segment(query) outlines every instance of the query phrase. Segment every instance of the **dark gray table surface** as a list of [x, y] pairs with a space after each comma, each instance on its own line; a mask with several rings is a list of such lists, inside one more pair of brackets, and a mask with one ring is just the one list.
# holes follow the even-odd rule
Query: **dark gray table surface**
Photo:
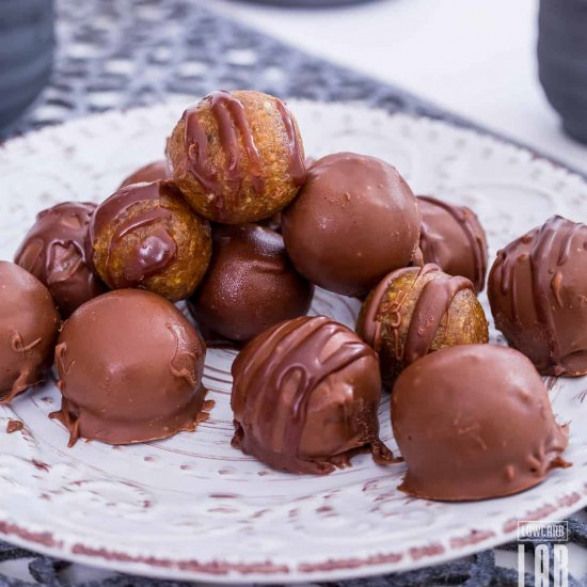
[[[253, 88], [281, 96], [330, 101], [357, 101], [393, 112], [403, 112], [443, 119], [465, 127], [475, 126], [468, 121], [400, 89], [309, 55], [241, 24], [207, 11], [201, 1], [185, 0], [56, 0], [58, 46], [54, 73], [50, 84], [32, 109], [0, 137], [5, 138], [74, 118], [114, 108], [128, 108], [158, 103], [174, 95], [200, 96], [214, 89]], [[497, 566], [495, 549], [456, 562], [417, 571], [339, 583], [346, 587], [419, 587], [427, 585], [448, 585], [470, 587], [519, 585], [517, 571]], [[31, 585], [2, 574], [2, 562], [26, 558], [32, 576], [37, 583], [58, 587], [69, 585], [135, 586], [179, 585], [173, 582], [158, 581], [118, 574], [97, 582], [72, 580], [67, 563], [31, 553], [0, 542], [0, 587]], [[571, 542], [587, 547], [587, 525], [577, 520], [570, 520]], [[570, 587], [587, 584], [586, 579], [570, 578]], [[526, 585], [534, 585], [534, 578], [527, 576]], [[517, 545], [508, 545], [500, 550], [514, 549]]]

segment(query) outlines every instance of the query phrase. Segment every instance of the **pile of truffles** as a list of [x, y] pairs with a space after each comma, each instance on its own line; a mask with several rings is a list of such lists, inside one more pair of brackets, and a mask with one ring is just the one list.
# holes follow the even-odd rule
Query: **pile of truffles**
[[[556, 423], [541, 375], [576, 376], [587, 374], [587, 303], [581, 276], [587, 253], [587, 227], [556, 216], [500, 251], [489, 275], [488, 293], [495, 322], [513, 348], [488, 344], [488, 322], [477, 296], [484, 288], [488, 258], [486, 234], [474, 212], [429, 196], [416, 197], [398, 170], [378, 158], [352, 153], [335, 153], [312, 162], [306, 158], [298, 123], [281, 99], [254, 91], [217, 91], [185, 111], [167, 140], [165, 158], [138, 169], [100, 204], [66, 202], [39, 213], [12, 262], [0, 262], [0, 403], [8, 403], [42, 380], [55, 363], [62, 397], [61, 409], [50, 415], [68, 429], [71, 447], [80, 437], [115, 444], [146, 442], [193, 430], [213, 409], [202, 383], [206, 346], [227, 345], [239, 351], [233, 366], [234, 447], [281, 471], [325, 475], [348, 465], [357, 452], [368, 452], [380, 466], [404, 460], [408, 469], [400, 489], [417, 497], [450, 501], [484, 499], [516, 493], [538, 484], [555, 468], [568, 466], [562, 455], [568, 445], [568, 429]], [[316, 286], [362, 301], [356, 332], [326, 316], [307, 316]], [[391, 423], [402, 457], [394, 456], [379, 438], [378, 407], [386, 390], [391, 393]], [[195, 322], [189, 321], [173, 304], [184, 299]]]

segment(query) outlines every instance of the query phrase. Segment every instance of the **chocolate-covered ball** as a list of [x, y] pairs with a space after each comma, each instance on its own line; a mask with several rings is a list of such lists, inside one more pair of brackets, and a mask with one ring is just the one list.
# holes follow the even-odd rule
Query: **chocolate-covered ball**
[[185, 203], [172, 183], [159, 181], [151, 183], [133, 184], [119, 190], [97, 208], [90, 225], [90, 241], [92, 249], [94, 267], [105, 283], [113, 289], [135, 287], [150, 290], [174, 301], [188, 297], [203, 277], [211, 258], [211, 233], [209, 223], [195, 215]]
[[488, 282], [488, 295], [496, 326], [503, 334], [510, 344], [528, 356], [541, 373], [549, 375], [581, 376], [587, 373], [587, 226], [556, 216], [551, 218], [541, 227], [534, 229], [511, 243], [499, 252], [491, 270]]
[[313, 286], [296, 272], [287, 256], [281, 235], [267, 228], [252, 224], [236, 226], [216, 226], [213, 230], [213, 255], [210, 267], [204, 279], [190, 300], [189, 307], [206, 337], [213, 339], [219, 337], [240, 342], [247, 341], [268, 328], [282, 321], [304, 315], [309, 309], [313, 293]]
[[0, 260], [0, 404], [6, 404], [31, 386], [41, 381], [45, 371], [52, 361], [54, 348], [60, 322], [59, 315], [48, 289], [35, 277], [16, 264]]
[[308, 178], [298, 197], [284, 212], [282, 218], [282, 231], [288, 253], [299, 272], [315, 284], [340, 294], [351, 296], [363, 296], [387, 273], [411, 263], [417, 248], [420, 228], [420, 217], [415, 196], [395, 168], [376, 158], [348, 153], [340, 153], [325, 157], [314, 163], [308, 173]]
[[95, 439], [112, 444], [144, 442], [165, 438], [184, 430], [192, 430], [206, 416], [202, 413], [206, 391], [201, 382], [205, 353], [205, 345], [193, 327], [174, 305], [156, 294], [139, 290], [118, 290], [100, 296], [82, 306], [66, 321], [55, 352], [62, 398], [61, 410], [51, 415], [60, 420], [70, 432], [70, 447], [78, 438]]
[[80, 305], [102, 293], [105, 288], [93, 271], [86, 254], [87, 248], [88, 227], [96, 205], [91, 203], [65, 202], [40, 212], [35, 223], [27, 234], [15, 257], [15, 262], [38, 278], [49, 290], [62, 316], [66, 318]]
[[351, 456], [360, 450], [370, 450], [377, 462], [384, 464], [394, 460], [380, 440], [377, 413], [381, 390], [381, 385], [376, 354], [349, 329], [327, 317], [302, 317], [282, 323], [264, 332], [251, 341], [238, 356], [232, 367], [234, 382], [231, 401], [236, 431], [232, 444], [273, 468], [294, 473], [328, 474], [338, 467], [347, 466]]
[[171, 171], [167, 160], [163, 159], [145, 165], [134, 172], [123, 180], [118, 189], [122, 188], [135, 183], [149, 183], [160, 180], [168, 180], [171, 176]]
[[255, 91], [212, 92], [195, 106], [187, 110], [177, 124], [168, 142], [167, 153], [172, 166], [173, 178], [194, 210], [206, 218], [221, 223], [236, 224], [256, 221], [271, 217], [294, 198], [305, 178], [304, 149], [297, 124], [292, 114], [278, 98]]
[[454, 205], [429, 196], [419, 196], [418, 201], [422, 219], [420, 241], [421, 263], [436, 263], [442, 270], [451, 275], [461, 275], [470, 279], [473, 283], [477, 292], [482, 291], [485, 281], [488, 251], [486, 235], [475, 213], [468, 207]]
[[370, 294], [363, 305], [357, 324], [357, 332], [367, 343], [379, 353], [383, 379], [388, 384], [404, 368], [425, 355], [442, 348], [465, 344], [484, 343], [488, 341], [488, 326], [483, 309], [475, 295], [474, 287], [471, 281], [461, 276], [450, 276], [433, 264], [427, 264], [420, 268], [414, 267], [401, 269], [386, 276]]
[[410, 494], [427, 499], [454, 501], [487, 499], [516, 493], [537, 485], [555, 468], [569, 466], [561, 456], [568, 444], [567, 429], [556, 424], [545, 386], [531, 362], [519, 352], [509, 348], [492, 345], [465, 345], [441, 350], [414, 363], [402, 373], [395, 384], [391, 398], [391, 412], [394, 435], [407, 466], [407, 472], [400, 489]]

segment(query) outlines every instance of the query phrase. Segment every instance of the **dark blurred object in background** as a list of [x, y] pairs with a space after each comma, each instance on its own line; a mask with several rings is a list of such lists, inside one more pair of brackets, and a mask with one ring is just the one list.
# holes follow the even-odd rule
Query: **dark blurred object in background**
[[54, 42], [54, 19], [53, 0], [0, 0], [0, 129], [5, 127], [16, 121], [19, 116], [35, 99], [48, 82], [52, 67]]
[[239, 0], [249, 3], [256, 3], [293, 8], [319, 8], [341, 6], [355, 4], [361, 4], [375, 1], [377, 0]]
[[571, 136], [582, 142], [587, 143], [587, 0], [541, 0], [540, 5], [538, 50], [539, 76], [548, 99], [561, 116], [565, 131]]

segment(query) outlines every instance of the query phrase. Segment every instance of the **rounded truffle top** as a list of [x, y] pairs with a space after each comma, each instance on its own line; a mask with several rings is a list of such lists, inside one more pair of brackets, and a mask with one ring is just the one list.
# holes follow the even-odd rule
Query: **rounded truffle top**
[[117, 290], [98, 297], [79, 308], [64, 325], [56, 350], [56, 360], [64, 403], [58, 417], [70, 430], [72, 443], [80, 436], [116, 444], [147, 441], [169, 436], [180, 430], [193, 428], [202, 405], [204, 391], [201, 384], [205, 352], [205, 346], [194, 328], [172, 303], [155, 294], [139, 290]]
[[513, 494], [538, 484], [554, 468], [568, 465], [560, 456], [568, 444], [567, 429], [556, 424], [544, 383], [530, 361], [516, 350], [494, 345], [463, 345], [441, 350], [417, 361], [401, 373], [393, 389], [391, 410], [394, 435], [408, 468], [401, 490], [428, 499], [455, 501], [483, 499]]
[[487, 268], [488, 245], [485, 233], [475, 213], [468, 207], [455, 205], [429, 196], [419, 196], [418, 201], [422, 219], [420, 242], [423, 263], [434, 263], [440, 266], [442, 270], [451, 275], [461, 275], [471, 280], [477, 292], [483, 290]]
[[66, 202], [40, 212], [35, 223], [27, 234], [15, 257], [15, 262], [34, 275], [48, 287], [63, 317], [68, 317], [76, 308], [104, 291], [104, 286], [91, 269], [91, 261], [87, 256], [88, 227], [96, 205], [92, 203]]
[[499, 252], [490, 273], [488, 285], [488, 294], [496, 325], [512, 345], [528, 356], [542, 373], [554, 375], [581, 375], [587, 373], [587, 306], [585, 302], [587, 287], [587, 226], [556, 216], [551, 218], [541, 227], [534, 229], [511, 243]]
[[282, 230], [288, 252], [297, 269], [315, 284], [344, 295], [363, 296], [388, 272], [408, 265], [413, 259], [418, 243], [420, 227], [420, 216], [415, 198], [410, 188], [395, 168], [377, 158], [351, 153], [339, 153], [324, 157], [313, 164], [308, 173], [308, 177], [298, 197], [283, 213]]
[[160, 180], [168, 180], [172, 174], [167, 160], [163, 159], [145, 165], [141, 167], [124, 179], [118, 188], [119, 189], [135, 183], [149, 183]]
[[30, 386], [40, 381], [46, 368], [50, 365], [60, 322], [59, 315], [48, 289], [34, 276], [16, 264], [0, 260], [0, 404], [7, 403]]
[[246, 341], [279, 322], [305, 314], [309, 309], [314, 287], [295, 271], [287, 255], [281, 235], [267, 228], [252, 224], [234, 226], [215, 226], [213, 233], [213, 255], [210, 267], [204, 279], [190, 300], [190, 308], [207, 338], [218, 336], [235, 341]]
[[379, 440], [377, 413], [381, 387], [376, 354], [348, 328], [324, 316], [299, 318], [284, 322], [264, 332], [251, 341], [238, 356], [233, 365], [234, 384], [231, 402], [234, 413], [236, 431], [234, 444], [275, 468], [297, 473], [330, 473], [337, 466], [347, 465], [351, 452], [368, 447], [380, 462], [389, 462], [391, 455]]
[[175, 301], [188, 297], [202, 278], [209, 264], [211, 253], [211, 240], [209, 223], [192, 212], [173, 183], [164, 180], [150, 183], [135, 183], [120, 189], [98, 206], [92, 218], [89, 229], [89, 239], [92, 249], [93, 265], [104, 281], [113, 289], [136, 287], [149, 290]]
[[174, 179], [193, 208], [203, 216], [216, 222], [235, 224], [258, 221], [270, 217], [289, 203], [296, 194], [306, 175], [303, 144], [296, 120], [284, 103], [276, 97], [256, 91], [213, 91], [193, 107], [186, 110], [174, 129], [168, 143], [167, 151]]

